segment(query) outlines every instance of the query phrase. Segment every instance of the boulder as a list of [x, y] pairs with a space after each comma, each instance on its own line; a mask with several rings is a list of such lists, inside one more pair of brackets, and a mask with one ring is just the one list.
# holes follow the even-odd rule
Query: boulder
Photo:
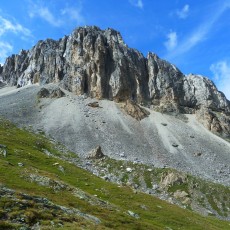
[[126, 168], [127, 173], [128, 172], [132, 172], [132, 170], [129, 166], [128, 168]]
[[59, 98], [65, 96], [65, 93], [58, 87], [47, 88], [43, 87], [44, 88], [41, 88], [37, 94], [37, 97], [40, 98]]
[[128, 214], [133, 217], [137, 219], [139, 219], [140, 218], [138, 214], [133, 212], [133, 211], [128, 210]]
[[2, 144], [0, 144], [0, 155], [4, 156], [2, 157], [7, 157], [7, 146]]
[[187, 177], [184, 173], [170, 172], [166, 172], [168, 173], [163, 173], [161, 177], [160, 186], [160, 187], [165, 188], [167, 188], [173, 185], [180, 184], [182, 184], [186, 182], [187, 181]]
[[60, 98], [66, 95], [65, 94], [59, 87], [56, 88], [52, 89], [49, 96], [51, 98]]
[[104, 155], [100, 146], [97, 146], [96, 148], [89, 152], [88, 157], [86, 158], [91, 159], [100, 159], [104, 157], [106, 155]]
[[45, 88], [41, 88], [37, 94], [37, 97], [40, 98], [47, 98], [51, 95], [50, 94], [49, 90]]
[[128, 100], [129, 101], [125, 101], [127, 102], [121, 106], [126, 113], [134, 118], [139, 121], [147, 117], [150, 113], [145, 109], [139, 106], [139, 105], [132, 101]]
[[187, 197], [188, 197], [189, 194], [184, 191], [178, 190], [175, 192], [174, 192], [173, 196], [178, 199], [183, 199]]
[[87, 104], [89, 107], [95, 108], [100, 107], [98, 102], [96, 101], [92, 102], [91, 102]]

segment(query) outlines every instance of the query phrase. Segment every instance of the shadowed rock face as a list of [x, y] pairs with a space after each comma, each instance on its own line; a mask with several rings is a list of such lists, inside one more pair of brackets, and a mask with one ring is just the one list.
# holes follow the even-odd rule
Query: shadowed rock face
[[230, 110], [230, 106], [229, 102], [221, 92], [219, 92], [213, 82], [206, 78], [198, 75], [192, 75], [186, 76], [178, 69], [173, 65], [166, 61], [161, 59], [155, 54], [151, 53], [145, 58], [141, 53], [134, 49], [129, 48], [124, 42], [119, 32], [112, 29], [102, 30], [97, 27], [80, 27], [72, 32], [72, 34], [64, 37], [58, 41], [48, 39], [44, 41], [40, 41], [29, 51], [22, 50], [18, 55], [13, 55], [7, 59], [3, 67], [0, 66], [0, 79], [10, 85], [16, 85], [19, 87], [33, 83], [38, 83], [42, 85], [49, 83], [58, 83], [65, 89], [79, 95], [85, 94], [89, 96], [101, 99], [103, 98], [118, 101], [124, 101], [129, 100], [150, 105], [154, 108], [164, 112], [171, 112], [196, 113], [200, 121], [210, 130], [219, 134], [226, 136], [230, 136], [230, 121], [229, 116]]

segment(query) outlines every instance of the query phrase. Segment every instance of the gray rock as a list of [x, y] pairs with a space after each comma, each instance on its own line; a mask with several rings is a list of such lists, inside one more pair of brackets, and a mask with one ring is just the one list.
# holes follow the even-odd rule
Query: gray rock
[[125, 112], [137, 120], [139, 120], [139, 121], [147, 117], [150, 113], [145, 109], [141, 107], [137, 104], [132, 101], [128, 100], [127, 100], [122, 108], [123, 108]]
[[194, 108], [199, 109], [202, 107], [208, 108], [215, 111], [220, 111], [230, 112], [229, 102], [224, 95], [224, 94], [218, 91], [215, 85], [212, 81], [207, 78], [200, 75], [198, 75], [190, 74], [184, 78], [184, 81], [183, 90], [185, 94], [184, 97], [186, 105], [187, 106], [192, 107], [196, 107]]
[[7, 157], [7, 146], [5, 145], [0, 144], [0, 155], [3, 155], [3, 157]]
[[128, 214], [133, 217], [137, 219], [141, 218], [139, 216], [139, 215], [129, 210], [128, 209]]
[[100, 146], [97, 146], [96, 148], [91, 151], [88, 155], [88, 158], [91, 159], [99, 159], [104, 157], [106, 155], [104, 155]]
[[153, 105], [158, 106], [163, 110], [170, 112], [178, 110], [178, 105], [183, 104], [183, 82], [184, 76], [177, 67], [170, 63], [161, 59], [155, 54], [149, 53], [147, 57], [147, 64], [149, 77], [148, 84], [149, 92], [149, 96], [152, 101]]
[[65, 172], [64, 167], [60, 165], [58, 166], [59, 172], [60, 170], [63, 174]]
[[201, 156], [203, 154], [201, 152], [198, 152], [194, 153], [194, 156]]
[[93, 107], [93, 108], [100, 107], [98, 102], [96, 101], [88, 103], [88, 106]]
[[2, 157], [7, 157], [7, 150], [5, 149], [0, 149], [0, 153], [4, 156]]
[[53, 87], [49, 89], [44, 87], [43, 88], [42, 87], [38, 93], [37, 92], [37, 97], [40, 98], [59, 98], [65, 96], [65, 93], [58, 87]]
[[[230, 103], [222, 93], [218, 91], [214, 83], [204, 76], [190, 74], [186, 76], [176, 67], [172, 64], [159, 58], [155, 53], [149, 53], [146, 59], [141, 53], [134, 49], [129, 48], [124, 42], [119, 32], [111, 29], [102, 30], [94, 26], [89, 27], [81, 27], [76, 29], [69, 35], [57, 41], [50, 39], [44, 41], [40, 41], [31, 49], [27, 51], [23, 50], [18, 54], [7, 58], [4, 66], [0, 66], [0, 80], [1, 84], [15, 85], [21, 87], [30, 84], [39, 83], [41, 86], [49, 83], [58, 83], [61, 87], [78, 95], [82, 95], [83, 100], [89, 97], [103, 99], [110, 99], [119, 102], [130, 101], [147, 106], [164, 113], [195, 113], [199, 121], [207, 128], [211, 131], [225, 137], [230, 137]], [[44, 89], [40, 93], [40, 97], [59, 97], [63, 96], [63, 92], [58, 88], [52, 92]], [[132, 108], [127, 110], [136, 113], [139, 120], [148, 115], [146, 111], [142, 111], [142, 108], [138, 108], [138, 113]]]
[[41, 88], [39, 92], [37, 93], [37, 97], [40, 98], [46, 98], [50, 96], [50, 94], [49, 90], [45, 88]]

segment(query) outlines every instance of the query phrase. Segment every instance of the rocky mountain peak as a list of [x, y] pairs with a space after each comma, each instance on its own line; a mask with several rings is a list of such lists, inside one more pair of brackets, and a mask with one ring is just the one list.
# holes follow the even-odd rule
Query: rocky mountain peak
[[191, 98], [193, 94], [193, 105], [199, 108], [202, 106], [209, 108], [216, 111], [224, 111], [228, 113], [229, 111], [229, 102], [226, 98], [224, 94], [218, 90], [214, 83], [209, 79], [206, 77], [199, 75], [189, 74], [186, 78], [185, 87], [186, 87], [188, 83], [189, 87], [185, 91], [186, 93], [190, 93], [189, 97]]
[[[155, 53], [149, 53], [146, 58], [137, 50], [129, 48], [124, 42], [120, 33], [110, 28], [103, 30], [95, 26], [88, 26], [75, 29], [69, 36], [65, 36], [61, 39], [57, 41], [50, 39], [43, 41], [39, 41], [32, 49], [27, 51], [23, 50], [18, 54], [7, 58], [3, 67], [0, 66], [0, 76], [3, 82], [20, 87], [30, 84], [38, 83], [42, 85], [49, 83], [59, 83], [61, 87], [72, 92], [77, 95], [86, 95], [93, 98], [114, 100], [118, 102], [130, 100], [145, 105], [162, 112], [175, 113], [191, 113], [198, 114], [199, 119], [203, 124], [209, 119], [207, 128], [213, 131], [226, 136], [230, 136], [230, 121], [229, 116], [230, 108], [230, 104], [223, 93], [219, 92], [213, 82], [203, 76], [190, 74], [186, 76], [174, 65], [166, 61], [161, 59]], [[210, 124], [214, 122], [219, 128], [212, 129]]]

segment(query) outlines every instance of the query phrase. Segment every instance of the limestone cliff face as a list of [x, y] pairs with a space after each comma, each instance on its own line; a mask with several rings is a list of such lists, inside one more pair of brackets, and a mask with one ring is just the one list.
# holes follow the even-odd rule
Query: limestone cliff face
[[195, 113], [197, 117], [209, 130], [226, 136], [230, 136], [230, 103], [221, 92], [218, 91], [213, 82], [206, 78], [198, 75], [193, 75], [185, 76], [180, 70], [170, 63], [161, 59], [155, 54], [151, 53], [145, 58], [141, 53], [134, 49], [129, 48], [124, 42], [119, 32], [112, 29], [102, 30], [95, 26], [93, 27], [81, 27], [75, 30], [68, 36], [64, 37], [58, 41], [48, 39], [44, 41], [40, 41], [29, 51], [22, 50], [18, 55], [13, 55], [6, 59], [4, 66], [0, 66], [0, 81], [12, 85], [22, 86], [35, 83], [44, 84], [55, 82], [59, 84], [64, 88], [78, 95], [85, 94], [91, 97], [102, 98], [119, 101], [125, 101], [129, 100], [146, 105], [152, 105], [153, 109], [159, 109], [163, 112], [174, 112]]
[[195, 75], [189, 74], [184, 80], [183, 90], [185, 93], [185, 103], [189, 106], [193, 108], [200, 109], [201, 107], [205, 107], [211, 109], [215, 111], [224, 111], [228, 113], [230, 112], [230, 109], [229, 102], [226, 98], [223, 93], [219, 92], [213, 82], [207, 78], [199, 75]]
[[143, 55], [139, 52], [126, 46], [121, 37], [120, 33], [111, 29], [103, 31], [96, 27], [87, 27], [77, 29], [69, 36], [56, 41], [49, 39], [44, 41], [40, 41], [29, 51], [23, 51], [18, 55], [14, 55], [8, 58], [3, 68], [2, 75], [3, 79], [11, 85], [23, 86], [30, 83], [36, 83], [45, 84], [53, 82], [60, 82], [64, 88], [78, 95], [86, 94], [92, 97], [113, 99], [120, 100], [125, 100], [130, 98], [140, 101], [148, 98], [148, 75], [146, 67], [146, 60]]

